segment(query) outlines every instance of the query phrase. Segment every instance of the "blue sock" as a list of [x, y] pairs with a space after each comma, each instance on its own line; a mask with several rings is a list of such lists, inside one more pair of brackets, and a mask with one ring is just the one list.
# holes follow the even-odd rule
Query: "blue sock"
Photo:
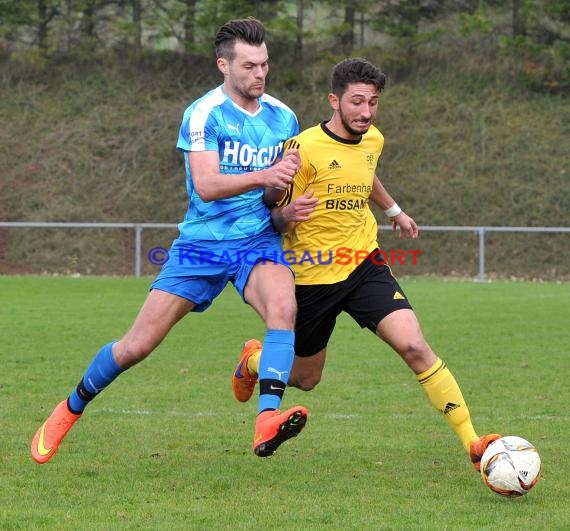
[[82, 413], [89, 402], [121, 374], [125, 370], [118, 366], [113, 357], [112, 352], [112, 345], [116, 342], [114, 341], [101, 348], [87, 369], [82, 379], [75, 390], [71, 393], [68, 399], [68, 406], [71, 411], [75, 413]]
[[267, 410], [274, 410], [279, 408], [285, 389], [293, 363], [294, 355], [294, 345], [295, 333], [291, 330], [278, 330], [272, 329], [267, 331], [263, 345], [262, 353], [260, 358], [258, 374], [260, 390], [258, 413]]

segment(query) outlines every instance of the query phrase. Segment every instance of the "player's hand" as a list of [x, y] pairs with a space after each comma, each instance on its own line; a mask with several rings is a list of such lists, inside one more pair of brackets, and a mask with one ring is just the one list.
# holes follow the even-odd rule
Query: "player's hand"
[[393, 232], [399, 231], [399, 238], [405, 238], [416, 239], [419, 234], [419, 230], [417, 225], [415, 221], [410, 217], [402, 211], [396, 216], [390, 219], [392, 223], [392, 228]]
[[295, 164], [296, 164], [296, 170], [294, 171], [298, 171], [301, 161], [299, 151], [300, 150], [291, 148], [286, 150], [282, 160], [287, 160]]
[[297, 222], [301, 222], [309, 220], [311, 214], [314, 210], [318, 202], [318, 198], [314, 197], [314, 190], [310, 190], [297, 198], [288, 205], [284, 207], [281, 212], [285, 223]]
[[268, 178], [265, 186], [276, 188], [282, 190], [287, 188], [293, 181], [294, 176], [297, 172], [300, 166], [300, 157], [297, 149], [288, 149], [283, 156], [281, 160], [273, 165], [268, 171]]

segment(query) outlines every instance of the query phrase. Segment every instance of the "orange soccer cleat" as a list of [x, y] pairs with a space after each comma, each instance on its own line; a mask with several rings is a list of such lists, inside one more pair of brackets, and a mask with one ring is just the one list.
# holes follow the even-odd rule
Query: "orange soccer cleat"
[[480, 471], [480, 465], [481, 459], [484, 453], [488, 446], [501, 437], [501, 435], [497, 434], [488, 434], [490, 435], [482, 436], [476, 440], [471, 442], [470, 447], [470, 458], [473, 464], [477, 471]]
[[271, 410], [262, 412], [257, 416], [255, 430], [255, 434], [253, 448], [256, 455], [260, 457], [271, 457], [282, 443], [289, 439], [298, 435], [302, 430], [306, 424], [308, 413], [307, 409], [302, 406], [296, 406], [287, 410], [282, 413], [278, 410]]
[[66, 399], [58, 404], [52, 413], [40, 427], [33, 438], [31, 445], [31, 454], [33, 459], [39, 464], [43, 464], [50, 460], [57, 450], [61, 442], [71, 428], [81, 415], [72, 413], [68, 408]]
[[262, 350], [262, 343], [256, 339], [250, 339], [244, 344], [239, 361], [232, 377], [232, 386], [234, 395], [239, 402], [247, 402], [251, 397], [258, 379], [250, 374], [247, 367], [247, 362], [252, 355]]

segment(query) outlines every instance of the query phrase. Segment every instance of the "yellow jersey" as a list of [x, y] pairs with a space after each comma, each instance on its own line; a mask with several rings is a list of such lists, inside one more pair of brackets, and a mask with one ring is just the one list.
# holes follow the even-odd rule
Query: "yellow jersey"
[[300, 152], [301, 166], [285, 196], [277, 205], [284, 206], [309, 190], [313, 190], [318, 202], [308, 221], [297, 223], [292, 230], [284, 235], [284, 258], [291, 266], [296, 276], [295, 282], [302, 285], [331, 284], [345, 280], [370, 252], [377, 248], [377, 223], [369, 205], [369, 197], [371, 193], [377, 165], [384, 143], [384, 137], [374, 125], [358, 141], [343, 139], [328, 130], [324, 122], [304, 131], [286, 142], [285, 148], [296, 148]]

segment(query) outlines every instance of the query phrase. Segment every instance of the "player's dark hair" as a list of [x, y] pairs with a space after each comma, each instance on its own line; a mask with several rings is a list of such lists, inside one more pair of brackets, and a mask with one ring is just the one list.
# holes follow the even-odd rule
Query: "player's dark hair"
[[265, 29], [262, 23], [253, 17], [248, 17], [244, 19], [231, 20], [222, 25], [216, 34], [214, 42], [216, 51], [216, 56], [224, 58], [230, 61], [234, 58], [234, 49], [236, 41], [241, 41], [251, 45], [259, 46], [265, 42]]
[[344, 93], [349, 85], [356, 83], [373, 84], [380, 93], [385, 86], [386, 78], [384, 73], [367, 60], [359, 58], [350, 58], [342, 61], [335, 65], [332, 72], [331, 81], [331, 92], [340, 98]]

